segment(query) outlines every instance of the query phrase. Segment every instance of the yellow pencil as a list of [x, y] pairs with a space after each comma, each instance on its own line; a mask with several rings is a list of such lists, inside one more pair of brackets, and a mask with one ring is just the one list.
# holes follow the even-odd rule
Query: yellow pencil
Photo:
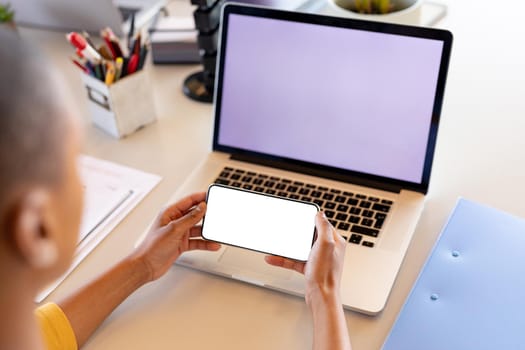
[[123, 63], [123, 59], [122, 57], [118, 57], [116, 60], [115, 67], [115, 76], [114, 81], [116, 81], [120, 79], [122, 72]]
[[113, 63], [112, 62], [108, 62], [107, 65], [107, 70], [105, 79], [105, 83], [106, 85], [110, 85], [114, 82], [115, 78], [115, 67]]

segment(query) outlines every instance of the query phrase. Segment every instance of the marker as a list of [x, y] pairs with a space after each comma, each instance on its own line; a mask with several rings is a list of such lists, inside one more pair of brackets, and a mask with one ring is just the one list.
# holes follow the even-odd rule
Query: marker
[[108, 62], [107, 70], [105, 78], [105, 83], [106, 85], [110, 85], [114, 82], [115, 78], [115, 66], [110, 62]]
[[118, 57], [116, 53], [115, 49], [111, 42], [109, 34], [105, 29], [102, 29], [100, 33], [105, 43], [111, 54], [111, 58], [112, 60]]
[[127, 75], [129, 75], [133, 73], [137, 70], [139, 61], [139, 56], [133, 53], [129, 60], [127, 67]]
[[75, 32], [71, 32], [66, 36], [70, 43], [77, 48], [77, 53], [79, 53], [91, 62], [96, 64], [101, 60], [101, 56], [94, 48], [89, 45], [83, 36]]

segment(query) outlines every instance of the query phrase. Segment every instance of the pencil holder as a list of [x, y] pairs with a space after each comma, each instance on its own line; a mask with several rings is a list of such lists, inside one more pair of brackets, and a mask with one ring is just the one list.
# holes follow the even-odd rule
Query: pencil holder
[[86, 74], [82, 74], [82, 79], [86, 89], [89, 109], [93, 123], [100, 128], [116, 138], [121, 138], [131, 134], [139, 129], [156, 120], [156, 114], [148, 77], [146, 71], [143, 70], [126, 77], [109, 86], [94, 77]]

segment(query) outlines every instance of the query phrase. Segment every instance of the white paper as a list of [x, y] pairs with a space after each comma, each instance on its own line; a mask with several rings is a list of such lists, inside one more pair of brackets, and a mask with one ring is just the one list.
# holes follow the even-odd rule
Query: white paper
[[78, 159], [80, 173], [85, 191], [85, 200], [78, 245], [70, 269], [59, 278], [45, 288], [37, 295], [36, 302], [40, 302], [50, 294], [79, 264], [117, 225], [161, 180], [160, 176], [148, 173], [111, 162], [84, 155]]

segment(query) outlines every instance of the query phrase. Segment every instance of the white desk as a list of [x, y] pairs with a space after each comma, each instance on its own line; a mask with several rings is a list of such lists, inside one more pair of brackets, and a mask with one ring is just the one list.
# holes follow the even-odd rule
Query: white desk
[[[449, 0], [449, 15], [438, 25], [453, 31], [455, 38], [428, 201], [385, 310], [378, 317], [369, 317], [348, 311], [346, 315], [354, 349], [379, 349], [386, 336], [427, 255], [458, 196], [462, 196], [486, 203], [524, 217], [525, 173], [525, 55], [523, 17], [525, 4], [518, 0], [511, 1], [502, 6], [487, 0]], [[175, 266], [162, 279], [143, 288], [133, 295], [114, 312], [92, 337], [84, 349], [186, 349], [191, 348], [248, 349], [306, 349], [311, 347], [312, 329], [310, 316], [303, 300], [238, 282]], [[181, 91], [182, 80], [193, 71], [199, 70], [199, 66], [148, 66], [153, 81], [154, 94], [159, 116], [158, 122], [120, 142], [86, 124], [86, 153], [162, 175], [163, 181], [66, 280], [49, 298], [59, 298], [125, 256], [156, 213], [210, 148], [212, 117], [212, 106], [191, 101]], [[65, 74], [79, 108], [87, 122], [85, 99], [78, 71], [66, 58], [72, 53], [62, 34], [23, 29], [21, 35], [39, 40]]]

